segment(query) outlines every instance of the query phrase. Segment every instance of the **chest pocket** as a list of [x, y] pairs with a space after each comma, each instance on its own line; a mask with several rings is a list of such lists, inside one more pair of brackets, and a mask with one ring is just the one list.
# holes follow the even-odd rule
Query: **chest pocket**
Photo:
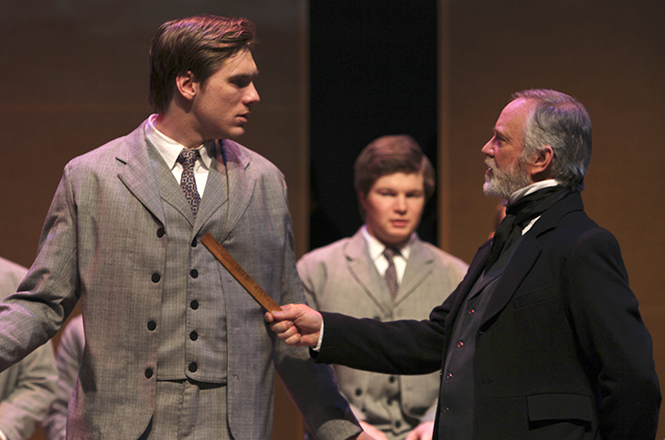
[[519, 295], [515, 296], [513, 303], [515, 308], [519, 308], [530, 305], [556, 298], [558, 295], [558, 290], [555, 284], [551, 284], [544, 287], [526, 292]]

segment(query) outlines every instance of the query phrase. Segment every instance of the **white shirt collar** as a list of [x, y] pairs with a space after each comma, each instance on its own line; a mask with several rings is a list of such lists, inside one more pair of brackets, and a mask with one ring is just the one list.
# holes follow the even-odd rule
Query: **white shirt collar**
[[[366, 225], [363, 225], [362, 230], [362, 234], [365, 239], [371, 260], [375, 261], [383, 256], [383, 251], [385, 250], [386, 246], [376, 238], [369, 233]], [[408, 260], [413, 243], [416, 237], [416, 233], [414, 231], [405, 245], [399, 249], [401, 257], [405, 260]]]
[[551, 187], [561, 184], [554, 179], [547, 179], [542, 181], [536, 182], [518, 190], [513, 193], [510, 197], [508, 201], [508, 206], [514, 203], [518, 200], [527, 195], [544, 188]]
[[[166, 163], [170, 170], [176, 166], [176, 161], [184, 146], [178, 142], [167, 136], [156, 128], [154, 124], [157, 115], [154, 114], [149, 117], [145, 130], [146, 138], [158, 151]], [[215, 144], [211, 141], [196, 147], [199, 151], [202, 165], [208, 170], [212, 161], [209, 151], [214, 151], [214, 149], [210, 150], [208, 146], [212, 147]]]
[[[527, 195], [544, 188], [560, 185], [560, 183], [554, 179], [546, 179], [548, 180], [539, 181], [518, 190], [511, 194], [510, 199], [508, 204], [513, 204], [521, 198]], [[540, 216], [535, 217], [525, 225], [522, 230], [522, 235], [526, 234], [540, 218]]]

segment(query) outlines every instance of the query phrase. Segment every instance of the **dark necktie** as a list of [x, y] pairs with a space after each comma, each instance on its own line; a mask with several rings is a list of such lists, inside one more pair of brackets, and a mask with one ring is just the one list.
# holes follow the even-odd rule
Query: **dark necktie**
[[394, 300], [397, 294], [398, 288], [397, 274], [393, 258], [398, 253], [393, 249], [386, 247], [383, 254], [388, 262], [388, 267], [385, 273], [384, 277], [390, 293], [393, 300]]
[[200, 196], [197, 189], [194, 173], [194, 166], [196, 161], [199, 157], [199, 150], [183, 149], [178, 158], [177, 161], [182, 164], [183, 168], [180, 185], [189, 203], [195, 219], [197, 214], [198, 208], [200, 201]]
[[484, 269], [489, 270], [498, 259], [503, 249], [507, 249], [513, 241], [520, 237], [523, 227], [531, 220], [539, 216], [550, 207], [570, 193], [570, 190], [559, 186], [543, 188], [542, 189], [523, 197], [513, 204], [507, 207], [505, 217], [495, 232], [489, 258]]

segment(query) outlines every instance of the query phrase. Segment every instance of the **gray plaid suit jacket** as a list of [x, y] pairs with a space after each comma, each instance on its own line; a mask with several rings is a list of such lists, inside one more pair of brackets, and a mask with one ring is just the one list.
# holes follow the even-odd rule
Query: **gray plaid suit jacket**
[[[361, 229], [351, 237], [343, 239], [304, 255], [297, 264], [309, 305], [317, 310], [340, 313], [360, 318], [368, 317], [380, 321], [391, 321], [401, 319], [427, 319], [432, 308], [439, 304], [455, 289], [466, 273], [468, 265], [461, 260], [417, 238], [413, 243], [403, 279], [394, 302], [391, 297], [384, 280], [379, 274], [368, 252]], [[383, 384], [389, 380], [388, 376], [338, 365], [333, 365], [339, 387], [351, 404], [357, 416], [386, 429], [389, 423], [382, 419], [388, 399], [383, 395]], [[439, 394], [440, 374], [436, 372], [425, 375], [402, 376], [398, 382], [400, 396], [399, 403], [402, 414], [415, 421], [434, 421]], [[392, 427], [404, 437], [413, 426], [404, 424], [401, 428]]]

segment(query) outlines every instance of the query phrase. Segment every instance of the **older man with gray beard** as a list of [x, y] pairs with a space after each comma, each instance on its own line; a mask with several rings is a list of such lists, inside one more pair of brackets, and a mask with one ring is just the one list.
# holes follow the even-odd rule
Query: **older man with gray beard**
[[579, 439], [653, 440], [656, 434], [661, 396], [652, 354], [652, 340], [641, 318], [615, 237], [586, 216], [580, 194], [591, 155], [591, 120], [582, 104], [565, 94], [551, 90], [528, 90], [515, 94], [496, 122], [492, 139], [482, 148], [488, 163], [484, 192], [507, 200], [507, 213], [494, 238], [480, 247], [464, 280], [443, 304], [433, 310], [428, 321], [380, 322], [356, 319], [337, 314], [315, 312], [303, 305], [292, 305], [282, 312], [266, 313], [266, 319], [287, 344], [316, 346], [313, 355], [316, 361], [393, 374], [423, 374], [443, 367], [434, 439], [445, 440]]

